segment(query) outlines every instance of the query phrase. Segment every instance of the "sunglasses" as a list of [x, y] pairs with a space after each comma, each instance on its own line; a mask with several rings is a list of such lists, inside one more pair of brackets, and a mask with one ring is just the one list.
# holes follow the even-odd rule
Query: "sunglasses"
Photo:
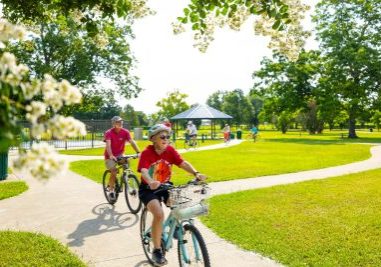
[[163, 135], [159, 137], [161, 138], [160, 139], [164, 140], [167, 139], [168, 139], [169, 141], [170, 137], [168, 134], [167, 136]]

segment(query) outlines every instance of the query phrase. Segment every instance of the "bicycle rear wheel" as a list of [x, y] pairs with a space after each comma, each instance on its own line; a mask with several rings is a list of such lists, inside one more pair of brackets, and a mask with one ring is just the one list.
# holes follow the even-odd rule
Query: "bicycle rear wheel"
[[141, 202], [139, 196], [139, 184], [138, 180], [136, 176], [132, 174], [131, 174], [126, 177], [127, 176], [123, 176], [124, 188], [125, 199], [128, 207], [131, 212], [131, 213], [135, 214], [139, 212], [141, 208]]
[[112, 173], [108, 170], [106, 170], [103, 175], [102, 183], [103, 187], [103, 191], [106, 199], [108, 203], [112, 205], [115, 204], [118, 198], [119, 194], [119, 187], [120, 189], [119, 183], [117, 178], [116, 176], [115, 187], [115, 199], [110, 199], [109, 195], [110, 191], [109, 189], [109, 185], [111, 174]]
[[178, 255], [179, 263], [181, 267], [190, 266], [197, 266], [210, 267], [210, 261], [206, 245], [200, 232], [195, 226], [190, 224], [186, 224], [183, 229], [184, 233], [183, 234], [183, 238], [178, 240]]
[[185, 140], [184, 143], [184, 149], [188, 150], [190, 148], [189, 144], [190, 140]]

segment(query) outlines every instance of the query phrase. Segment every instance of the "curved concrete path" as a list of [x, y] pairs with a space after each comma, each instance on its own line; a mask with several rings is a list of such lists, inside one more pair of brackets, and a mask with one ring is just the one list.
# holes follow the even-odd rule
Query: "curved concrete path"
[[[123, 199], [120, 199], [114, 207], [104, 203], [104, 197], [100, 186], [92, 181], [72, 172], [67, 172], [42, 183], [20, 172], [19, 177], [25, 177], [31, 189], [20, 196], [0, 201], [0, 230], [10, 229], [39, 232], [51, 235], [67, 245], [86, 262], [91, 266], [150, 266], [146, 260], [141, 247], [139, 235], [139, 216], [130, 214]], [[213, 194], [220, 194], [255, 188], [265, 187], [314, 179], [319, 179], [378, 168], [381, 168], [381, 146], [371, 147], [372, 157], [367, 160], [350, 164], [318, 170], [223, 182], [211, 183]], [[196, 222], [206, 241], [213, 266], [280, 266], [280, 264], [254, 253], [242, 250], [220, 238], [200, 223]], [[178, 266], [176, 248], [168, 253], [169, 266]], [[72, 160], [94, 159], [94, 157], [71, 156]], [[223, 145], [214, 145], [213, 148], [225, 147]], [[197, 150], [208, 149], [208, 147], [202, 147]], [[238, 144], [235, 141], [228, 145]]]

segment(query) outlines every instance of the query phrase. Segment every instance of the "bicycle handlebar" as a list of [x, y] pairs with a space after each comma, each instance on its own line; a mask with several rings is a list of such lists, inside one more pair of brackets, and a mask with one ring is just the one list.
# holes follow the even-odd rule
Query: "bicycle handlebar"
[[[207, 184], [203, 181], [197, 180], [198, 179], [194, 179], [189, 181], [188, 182], [188, 183], [182, 185], [176, 186], [170, 183], [165, 183], [160, 185], [157, 189], [153, 190], [153, 193], [156, 194], [163, 191], [172, 189], [178, 187], [176, 188], [186, 187], [190, 185], [196, 185]], [[149, 185], [147, 185], [147, 189], [150, 189]]]
[[123, 161], [123, 160], [136, 159], [138, 158], [138, 154], [132, 154], [130, 155], [120, 156], [115, 159], [117, 160], [113, 160], [116, 162]]

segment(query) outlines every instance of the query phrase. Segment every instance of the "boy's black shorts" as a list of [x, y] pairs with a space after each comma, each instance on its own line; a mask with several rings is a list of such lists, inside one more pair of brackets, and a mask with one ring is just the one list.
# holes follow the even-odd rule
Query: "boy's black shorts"
[[139, 197], [144, 204], [145, 205], [147, 205], [151, 200], [156, 199], [162, 202], [166, 203], [169, 197], [169, 193], [168, 190], [164, 190], [154, 194], [153, 192], [156, 190], [151, 190], [147, 184], [141, 183], [139, 187]]

